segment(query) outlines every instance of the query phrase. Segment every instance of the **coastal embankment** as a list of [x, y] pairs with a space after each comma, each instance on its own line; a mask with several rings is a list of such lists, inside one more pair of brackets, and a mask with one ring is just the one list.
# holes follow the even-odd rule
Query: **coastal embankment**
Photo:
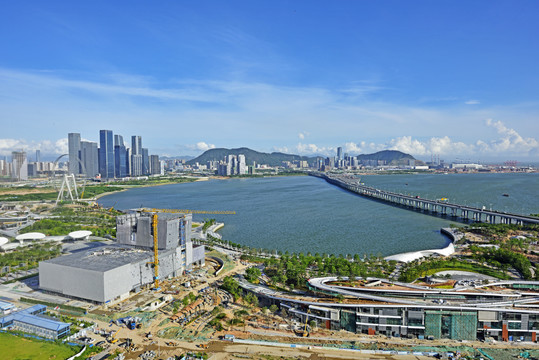
[[455, 248], [454, 243], [462, 238], [463, 234], [458, 231], [458, 229], [450, 228], [443, 228], [439, 231], [448, 237], [451, 241], [448, 246], [441, 249], [422, 250], [422, 251], [409, 252], [397, 254], [385, 257], [385, 260], [393, 260], [401, 262], [410, 262], [420, 258], [425, 257], [431, 256], [435, 254], [443, 256], [449, 256], [455, 252]]

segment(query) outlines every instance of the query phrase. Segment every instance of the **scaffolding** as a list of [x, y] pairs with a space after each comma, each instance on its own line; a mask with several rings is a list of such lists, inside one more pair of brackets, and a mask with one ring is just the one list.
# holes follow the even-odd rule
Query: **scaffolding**
[[431, 336], [436, 339], [445, 338], [460, 340], [477, 340], [477, 314], [474, 312], [437, 311], [425, 311], [425, 336]]
[[352, 311], [341, 310], [340, 315], [340, 326], [347, 331], [355, 333], [356, 331], [356, 312]]

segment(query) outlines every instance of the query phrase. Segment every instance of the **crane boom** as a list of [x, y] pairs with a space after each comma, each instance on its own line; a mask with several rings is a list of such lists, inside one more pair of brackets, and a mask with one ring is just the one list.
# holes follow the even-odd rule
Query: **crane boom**
[[203, 210], [199, 210], [177, 209], [165, 209], [147, 208], [143, 208], [140, 210], [144, 212], [155, 213], [161, 212], [164, 213], [180, 213], [185, 214], [189, 213], [194, 214], [219, 214], [232, 215], [237, 213], [234, 211], [225, 211], [211, 210], [207, 211]]

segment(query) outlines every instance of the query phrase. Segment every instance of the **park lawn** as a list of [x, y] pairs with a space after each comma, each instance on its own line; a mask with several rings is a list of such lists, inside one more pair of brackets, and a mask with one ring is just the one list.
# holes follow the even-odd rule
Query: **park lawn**
[[215, 250], [209, 251], [211, 252], [206, 253], [206, 256], [211, 256], [219, 258], [224, 261], [223, 269], [220, 273], [225, 273], [231, 270], [235, 267], [235, 264], [233, 260], [227, 255], [219, 252]]
[[63, 360], [69, 358], [81, 350], [79, 348], [63, 344], [59, 344], [51, 341], [40, 340], [4, 333], [0, 333], [0, 353], [2, 359], [19, 360], [41, 360], [54, 359]]
[[[438, 268], [429, 269], [423, 273], [423, 276], [428, 275], [432, 275], [438, 272], [445, 271], [453, 270], [458, 271], [465, 271], [479, 273], [485, 275], [494, 277], [500, 279], [506, 280], [510, 278], [510, 277], [503, 273], [486, 267], [471, 264], [461, 264], [459, 265], [451, 265]], [[468, 265], [473, 265], [469, 267]]]

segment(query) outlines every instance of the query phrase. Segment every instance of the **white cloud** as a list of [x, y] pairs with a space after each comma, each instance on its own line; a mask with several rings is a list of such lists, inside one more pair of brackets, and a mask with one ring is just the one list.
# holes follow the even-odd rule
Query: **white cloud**
[[444, 155], [453, 154], [460, 154], [470, 152], [474, 150], [474, 146], [459, 142], [452, 141], [448, 136], [442, 137], [433, 137], [423, 141], [417, 139], [413, 139], [410, 135], [402, 137], [390, 140], [387, 148], [391, 150], [396, 150], [415, 155], [423, 156], [433, 154], [440, 154]]
[[502, 136], [502, 137], [491, 142], [490, 147], [493, 150], [497, 152], [510, 152], [527, 153], [539, 150], [539, 142], [534, 138], [523, 138], [516, 130], [507, 127], [500, 121], [494, 121], [491, 119], [486, 119], [486, 125], [495, 128], [498, 134]]
[[336, 149], [333, 147], [322, 147], [318, 146], [315, 144], [308, 144], [298, 143], [295, 150], [296, 150], [298, 154], [303, 155], [324, 155], [328, 156], [334, 153], [335, 153]]
[[192, 146], [192, 149], [196, 150], [205, 151], [212, 149], [216, 147], [214, 144], [209, 144], [205, 142], [199, 142]]
[[40, 149], [42, 156], [67, 154], [68, 150], [67, 138], [63, 138], [56, 141], [55, 143], [48, 140], [34, 141], [29, 142], [22, 139], [0, 139], [0, 156], [10, 156], [13, 151], [26, 151], [29, 156], [33, 156], [32, 152]]
[[467, 105], [475, 105], [480, 104], [480, 101], [479, 100], [475, 100], [471, 99], [473, 100], [469, 100], [464, 103]]
[[273, 146], [272, 151], [276, 152], [285, 153], [289, 153], [287, 154], [291, 153], [288, 147], [284, 146], [280, 147], [274, 147]]
[[[492, 117], [513, 119], [522, 133], [533, 133], [537, 128], [534, 120], [539, 114], [538, 104], [491, 108], [473, 106], [437, 107], [409, 106], [385, 101], [380, 97], [367, 102], [362, 100], [360, 95], [369, 92], [375, 95], [385, 89], [369, 83], [341, 84], [341, 88], [286, 86], [264, 83], [235, 81], [191, 80], [159, 82], [155, 79], [118, 74], [90, 78], [85, 74], [68, 74], [56, 72], [19, 71], [0, 68], [0, 112], [6, 121], [2, 125], [2, 135], [6, 138], [0, 146], [0, 152], [8, 155], [17, 148], [30, 149], [39, 148], [64, 153], [68, 150], [66, 144], [40, 141], [41, 138], [61, 138], [70, 130], [91, 138], [98, 130], [114, 124], [116, 133], [124, 134], [128, 131], [144, 134], [145, 145], [152, 150], [167, 144], [179, 143], [192, 145], [166, 148], [164, 152], [184, 151], [188, 152], [205, 151], [214, 147], [217, 142], [228, 147], [248, 146], [263, 151], [273, 148], [283, 149], [287, 152], [334, 155], [335, 146], [342, 146], [348, 154], [368, 153], [393, 148], [417, 154], [490, 153], [506, 156], [504, 152], [529, 156], [539, 151], [536, 139], [523, 137], [499, 122], [490, 120], [487, 125], [497, 130], [497, 134], [486, 132], [483, 119]], [[195, 143], [191, 136], [201, 129], [212, 129], [205, 136], [205, 142]], [[20, 124], [27, 124], [24, 135], [35, 141], [12, 140], [21, 136]], [[283, 130], [292, 126], [298, 130], [284, 134]], [[478, 100], [471, 99], [465, 102], [470, 105], [480, 104]], [[77, 128], [73, 129], [73, 120], [77, 118]], [[441, 137], [430, 137], [440, 133]]]

